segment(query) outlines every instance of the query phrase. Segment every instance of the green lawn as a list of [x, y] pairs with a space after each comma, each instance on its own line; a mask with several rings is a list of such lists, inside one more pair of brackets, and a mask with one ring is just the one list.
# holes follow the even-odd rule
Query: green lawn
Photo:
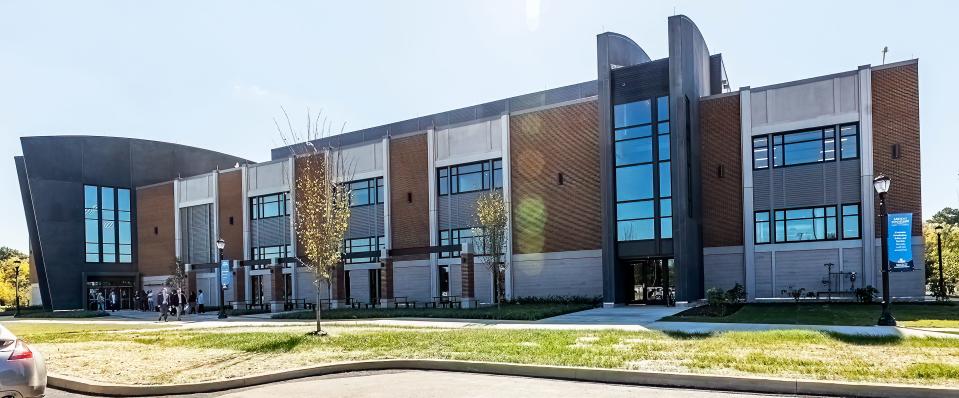
[[[698, 315], [686, 315], [682, 313], [661, 319], [667, 321], [738, 323], [802, 324], [817, 325], [835, 325], [868, 326], [875, 325], [881, 313], [881, 306], [877, 304], [835, 303], [830, 304], [814, 303], [778, 303], [774, 304], [747, 304], [738, 311], [724, 317], [717, 317]], [[891, 310], [901, 326], [931, 328], [959, 328], [959, 305], [942, 304], [894, 303]]]
[[169, 325], [155, 324], [142, 324], [130, 323], [126, 324], [114, 323], [46, 323], [23, 321], [17, 321], [15, 322], [2, 322], [3, 326], [19, 337], [23, 338], [32, 336], [43, 335], [63, 335], [73, 333], [80, 333], [88, 335], [92, 333], [131, 330], [157, 329], [169, 327]]
[[[580, 303], [541, 303], [519, 304], [503, 304], [499, 309], [495, 306], [471, 309], [447, 308], [408, 308], [344, 309], [322, 310], [323, 319], [337, 320], [354, 319], [385, 318], [410, 317], [423, 318], [491, 319], [496, 320], [537, 320], [573, 312], [594, 308], [594, 304]], [[311, 310], [276, 314], [271, 317], [277, 319], [315, 319], [315, 312]]]
[[101, 311], [77, 310], [51, 311], [35, 310], [26, 311], [21, 309], [21, 314], [15, 318], [36, 318], [40, 319], [45, 318], [59, 319], [68, 318], [72, 319], [79, 318], [90, 318], [105, 317], [109, 316], [109, 312]]
[[795, 378], [959, 386], [959, 339], [876, 337], [852, 337], [813, 331], [730, 332], [713, 335], [691, 335], [654, 332], [539, 330], [388, 328], [368, 326], [329, 326], [330, 337], [307, 336], [310, 327], [296, 326], [227, 327], [208, 329], [107, 332], [101, 330], [64, 332], [47, 330], [44, 324], [36, 329], [20, 328], [21, 335], [47, 356], [48, 369], [53, 373], [120, 383], [147, 384], [193, 382], [221, 379], [347, 360], [403, 358], [448, 359], [730, 375], [759, 375]]

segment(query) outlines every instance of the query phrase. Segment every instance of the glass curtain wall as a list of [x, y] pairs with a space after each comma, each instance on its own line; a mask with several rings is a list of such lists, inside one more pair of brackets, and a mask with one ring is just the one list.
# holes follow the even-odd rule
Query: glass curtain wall
[[669, 99], [665, 96], [614, 106], [614, 137], [617, 237], [617, 241], [634, 241], [672, 238], [671, 173], [670, 148]]

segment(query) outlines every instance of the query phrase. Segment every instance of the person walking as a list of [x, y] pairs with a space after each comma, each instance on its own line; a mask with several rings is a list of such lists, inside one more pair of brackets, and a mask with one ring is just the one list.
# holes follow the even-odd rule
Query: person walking
[[96, 299], [98, 312], [103, 312], [105, 311], [104, 304], [105, 300], [102, 291], [97, 291]]
[[188, 313], [193, 314], [197, 313], [196, 312], [197, 295], [195, 291], [191, 292], [189, 298], [188, 302], [188, 306], [189, 308]]
[[147, 311], [156, 311], [156, 301], [154, 297], [154, 293], [153, 290], [151, 290], [147, 292]]
[[200, 289], [197, 298], [197, 308], [200, 314], [203, 314], [205, 311], [205, 293], [201, 290]]
[[171, 296], [166, 287], [164, 287], [157, 297], [157, 301], [160, 309], [160, 315], [157, 322], [162, 321], [166, 322], [169, 314], [169, 308], [170, 304]]
[[176, 318], [178, 321], [182, 320], [182, 316], [184, 307], [186, 301], [181, 289], [177, 289], [173, 300], [173, 304], [176, 309]]
[[117, 306], [117, 295], [115, 290], [111, 290], [110, 295], [110, 308], [111, 312], [116, 312]]

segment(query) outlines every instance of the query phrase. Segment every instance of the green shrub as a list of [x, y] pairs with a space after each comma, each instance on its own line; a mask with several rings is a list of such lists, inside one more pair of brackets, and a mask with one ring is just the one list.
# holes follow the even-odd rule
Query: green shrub
[[857, 301], [863, 303], [870, 304], [876, 301], [876, 296], [879, 290], [869, 284], [868, 286], [860, 288], [855, 289], [854, 293]]

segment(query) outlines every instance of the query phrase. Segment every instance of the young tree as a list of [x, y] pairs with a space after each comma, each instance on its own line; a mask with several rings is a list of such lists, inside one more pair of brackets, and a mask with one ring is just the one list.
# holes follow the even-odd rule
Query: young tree
[[180, 258], [177, 257], [170, 263], [169, 268], [170, 275], [168, 277], [165, 284], [175, 289], [185, 290], [188, 278], [185, 265]]
[[[314, 274], [314, 284], [317, 290], [316, 304], [316, 335], [326, 335], [321, 326], [322, 312], [320, 302], [320, 289], [324, 284], [331, 290], [334, 269], [342, 260], [343, 241], [349, 224], [350, 214], [350, 190], [347, 184], [349, 175], [341, 152], [331, 147], [321, 148], [313, 144], [314, 140], [321, 138], [330, 130], [325, 123], [319, 124], [319, 113], [315, 121], [307, 120], [306, 134], [301, 141], [287, 115], [288, 133], [294, 142], [302, 142], [291, 147], [295, 161], [295, 198], [294, 225], [297, 241], [296, 259]], [[289, 141], [286, 133], [276, 125], [285, 142]]]
[[474, 235], [479, 242], [480, 248], [484, 255], [483, 260], [493, 279], [495, 301], [498, 305], [504, 300], [505, 271], [504, 252], [508, 222], [508, 211], [502, 192], [498, 190], [486, 193], [478, 198], [476, 204], [476, 218], [477, 228], [474, 228]]
[[[15, 301], [18, 285], [21, 305], [29, 305], [30, 277], [29, 259], [27, 255], [15, 249], [4, 247], [0, 249], [0, 304], [5, 305], [13, 305]], [[16, 272], [19, 267], [19, 273]]]
[[936, 224], [929, 222], [923, 225], [923, 231], [925, 247], [924, 255], [927, 272], [927, 282], [932, 292], [939, 293], [939, 261], [937, 243], [937, 236], [935, 228], [938, 224], [943, 227], [941, 237], [942, 249], [943, 277], [947, 295], [954, 295], [959, 294], [959, 224], [946, 223]]

